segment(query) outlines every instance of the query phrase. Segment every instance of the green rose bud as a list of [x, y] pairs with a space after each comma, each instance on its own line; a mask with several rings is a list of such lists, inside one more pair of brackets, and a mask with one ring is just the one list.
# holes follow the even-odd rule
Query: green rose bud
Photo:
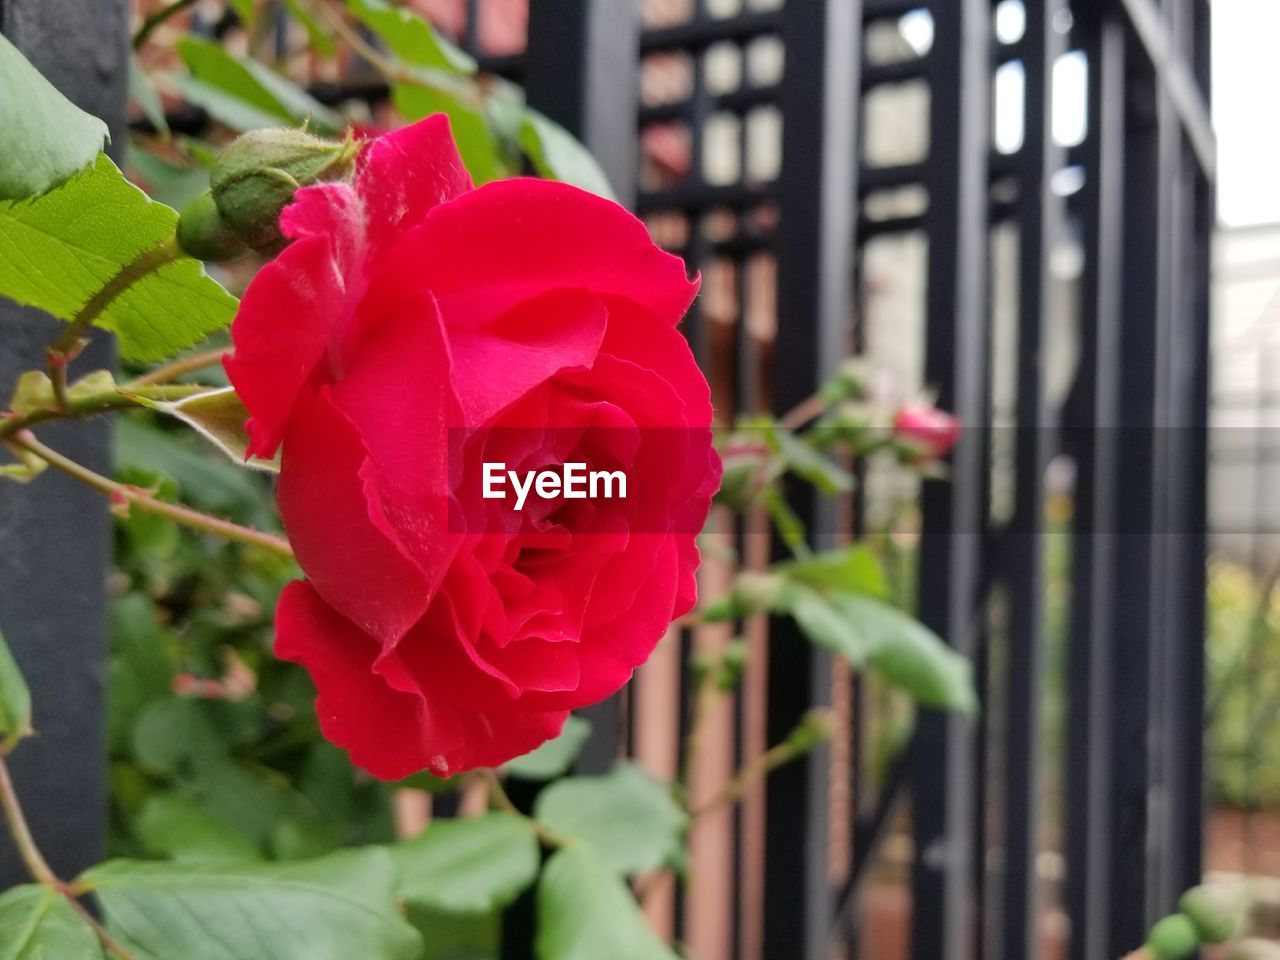
[[1200, 945], [1200, 937], [1195, 925], [1190, 918], [1183, 914], [1177, 913], [1166, 917], [1159, 921], [1151, 928], [1145, 945], [1155, 960], [1178, 960], [1196, 951]]
[[1280, 944], [1260, 939], [1250, 938], [1241, 941], [1234, 946], [1229, 956], [1229, 960], [1280, 960]]
[[831, 739], [834, 731], [834, 720], [830, 709], [814, 708], [806, 713], [799, 724], [791, 731], [785, 741], [786, 746], [795, 757], [801, 755]]
[[219, 213], [211, 192], [206, 190], [193, 200], [182, 210], [177, 227], [177, 240], [183, 251], [196, 258], [212, 262], [224, 262], [236, 259], [248, 253], [248, 247], [228, 226]]
[[281, 251], [286, 242], [279, 229], [279, 216], [298, 188], [316, 183], [342, 180], [351, 176], [360, 146], [350, 135], [340, 143], [324, 140], [296, 129], [266, 129], [247, 133], [235, 140], [220, 156], [211, 173], [211, 191], [217, 210], [227, 227], [248, 246], [268, 256]]
[[1243, 888], [1236, 884], [1205, 884], [1190, 888], [1179, 901], [1179, 908], [1195, 925], [1203, 942], [1211, 944], [1223, 943], [1235, 936], [1243, 921], [1246, 905]]

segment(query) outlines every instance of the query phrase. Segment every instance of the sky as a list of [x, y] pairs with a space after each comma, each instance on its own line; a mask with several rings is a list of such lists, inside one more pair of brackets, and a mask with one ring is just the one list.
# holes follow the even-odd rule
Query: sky
[[1219, 148], [1218, 214], [1223, 223], [1233, 226], [1280, 222], [1280, 0], [1212, 0], [1212, 107]]

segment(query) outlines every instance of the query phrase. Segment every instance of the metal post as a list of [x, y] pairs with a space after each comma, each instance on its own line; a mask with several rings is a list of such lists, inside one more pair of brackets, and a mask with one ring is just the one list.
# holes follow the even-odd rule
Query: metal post
[[[780, 414], [807, 398], [830, 376], [849, 346], [856, 205], [855, 100], [859, 79], [860, 4], [849, 0], [790, 3], [783, 10], [782, 37], [786, 47], [786, 73], [781, 105], [785, 117], [779, 187], [778, 264], [778, 325], [773, 405]], [[766, 791], [764, 956], [816, 960], [828, 958], [833, 902], [828, 871], [828, 751], [821, 749], [769, 776]], [[831, 701], [830, 658], [813, 650], [790, 622], [774, 621], [769, 638], [767, 724], [769, 744], [780, 742], [812, 705]], [[834, 544], [835, 506], [808, 491], [794, 495], [793, 503], [805, 521], [815, 548]]]
[[[55, 871], [68, 878], [101, 859], [104, 851], [106, 809], [105, 674], [107, 641], [106, 592], [111, 532], [105, 501], [96, 493], [51, 472], [24, 488], [7, 482], [0, 489], [0, 626], [31, 686], [38, 737], [23, 745], [12, 758], [13, 775], [37, 840]], [[109, 122], [117, 156], [123, 148], [128, 44], [128, 2], [105, 0], [92, 4], [68, 0], [0, 0], [0, 30], [70, 99]], [[0, 388], [13, 384], [20, 371], [44, 366], [44, 350], [59, 326], [49, 317], [0, 300]], [[59, 450], [99, 471], [110, 472], [109, 430], [103, 422], [52, 425], [41, 433]], [[82, 371], [112, 365], [114, 352], [107, 337], [100, 335], [76, 364]], [[12, 848], [0, 840], [0, 882], [6, 886], [26, 879]]]
[[[974, 655], [983, 559], [985, 465], [981, 455], [987, 385], [988, 154], [990, 141], [991, 7], [989, 0], [947, 0], [932, 4], [935, 36], [928, 67], [932, 106], [927, 215], [929, 246], [926, 310], [926, 382], [937, 391], [940, 406], [957, 414], [967, 430], [954, 452], [950, 481], [925, 483], [918, 591], [920, 618], [966, 656]], [[920, 960], [967, 960], [973, 954], [974, 912], [972, 829], [975, 769], [973, 729], [966, 719], [922, 709], [917, 722], [911, 786], [916, 857], [913, 880], [912, 956]]]

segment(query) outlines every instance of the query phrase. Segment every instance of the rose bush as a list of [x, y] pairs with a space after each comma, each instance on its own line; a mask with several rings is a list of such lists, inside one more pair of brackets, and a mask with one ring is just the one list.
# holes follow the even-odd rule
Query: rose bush
[[[558, 734], [569, 710], [600, 700], [622, 687], [674, 619], [695, 606], [696, 539], [721, 474], [712, 443], [709, 389], [676, 325], [698, 291], [680, 259], [657, 249], [641, 223], [616, 204], [561, 183], [519, 178], [473, 188], [442, 115], [380, 137], [364, 149], [354, 182], [323, 183], [300, 190], [279, 221], [291, 244], [253, 279], [235, 321], [228, 373], [249, 414], [250, 454], [282, 458], [277, 500], [306, 579], [286, 587], [277, 611], [277, 655], [304, 664], [316, 684], [322, 731], [366, 770], [386, 780], [426, 768], [439, 775], [503, 762]], [[537, 468], [576, 459], [625, 469], [634, 497], [613, 504], [538, 500], [518, 516], [478, 497], [480, 462]]]

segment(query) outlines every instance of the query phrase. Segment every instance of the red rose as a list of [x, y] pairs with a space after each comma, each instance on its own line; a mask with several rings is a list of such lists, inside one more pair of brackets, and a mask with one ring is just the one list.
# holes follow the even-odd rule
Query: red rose
[[941, 458], [949, 452], [959, 438], [961, 431], [961, 423], [951, 414], [924, 403], [906, 404], [897, 411], [892, 425], [896, 436], [918, 450], [922, 458], [929, 459]]
[[[622, 687], [668, 626], [696, 603], [697, 533], [719, 480], [720, 466], [711, 444], [709, 390], [676, 326], [698, 290], [679, 259], [656, 248], [641, 223], [617, 205], [564, 184], [518, 178], [473, 189], [444, 119], [438, 115], [375, 140], [364, 149], [355, 184], [328, 183], [301, 189], [280, 219], [291, 244], [253, 280], [232, 329], [235, 351], [226, 368], [249, 413], [251, 454], [283, 456], [277, 499], [306, 580], [288, 585], [278, 607], [276, 653], [306, 666], [318, 688], [317, 710], [324, 733], [367, 771], [391, 780], [425, 768], [442, 775], [506, 761], [557, 735], [569, 710], [600, 700]], [[497, 460], [513, 468], [582, 461], [625, 467], [633, 498], [587, 502], [533, 497], [522, 513], [480, 496], [480, 462]]]

